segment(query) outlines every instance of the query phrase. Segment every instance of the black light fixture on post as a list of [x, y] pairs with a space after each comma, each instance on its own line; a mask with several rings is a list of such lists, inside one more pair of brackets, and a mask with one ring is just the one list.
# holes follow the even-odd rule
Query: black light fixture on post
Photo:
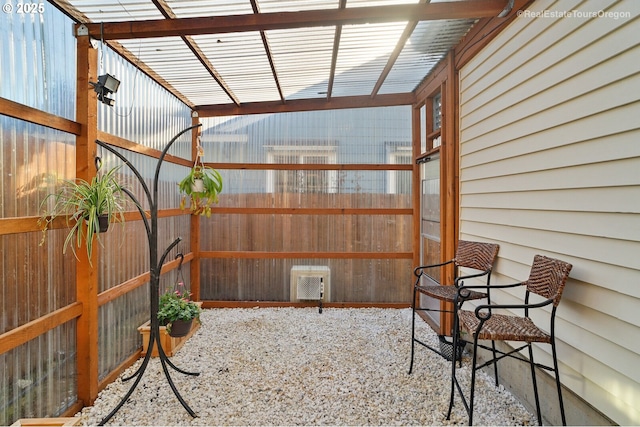
[[106, 96], [112, 93], [116, 93], [121, 82], [110, 74], [105, 74], [98, 77], [98, 83], [88, 82], [93, 86], [95, 91], [98, 95], [98, 99], [105, 104], [111, 106], [115, 105], [115, 100]]

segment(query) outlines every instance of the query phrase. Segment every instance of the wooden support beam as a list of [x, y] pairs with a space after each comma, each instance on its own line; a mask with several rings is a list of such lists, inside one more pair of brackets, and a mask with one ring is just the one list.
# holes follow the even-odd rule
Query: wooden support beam
[[375, 170], [382, 171], [403, 170], [408, 171], [412, 170], [412, 166], [405, 164], [304, 164], [282, 163], [217, 163], [205, 162], [205, 165], [217, 169], [246, 170], [325, 170], [329, 171], [360, 170]]
[[83, 311], [82, 304], [76, 302], [45, 315], [0, 335], [0, 355], [16, 348], [61, 325], [80, 316]]
[[[77, 358], [78, 398], [87, 406], [92, 405], [98, 394], [98, 306], [97, 299], [98, 291], [97, 260], [98, 251], [94, 250], [91, 262], [88, 258], [86, 251], [77, 251], [78, 258], [76, 270], [76, 289], [77, 301], [81, 303], [83, 307], [82, 315], [78, 319], [76, 332]], [[95, 176], [96, 170], [94, 161], [97, 151], [97, 147], [95, 141], [97, 137], [97, 97], [89, 82], [97, 80], [97, 51], [92, 47], [89, 36], [77, 36], [77, 84], [76, 107], [77, 122], [81, 125], [81, 132], [76, 139], [76, 177], [89, 181]]]
[[18, 119], [57, 130], [77, 135], [80, 135], [80, 124], [74, 121], [58, 116], [0, 97], [0, 114]]
[[334, 97], [329, 100], [322, 98], [312, 99], [290, 100], [283, 104], [281, 101], [272, 101], [249, 103], [244, 103], [239, 106], [232, 104], [203, 105], [196, 107], [196, 111], [199, 113], [200, 117], [207, 117], [243, 115], [286, 112], [315, 111], [337, 109], [364, 108], [389, 106], [410, 105], [414, 104], [415, 98], [412, 93], [403, 93], [401, 94], [383, 94], [372, 97], [368, 95], [362, 96]]
[[[130, 140], [106, 133], [102, 131], [97, 131], [97, 139], [106, 143], [114, 147], [122, 148], [134, 153], [141, 154], [158, 160], [162, 152], [159, 150], [139, 144]], [[166, 154], [164, 158], [164, 162], [179, 164], [185, 166], [191, 166], [192, 161], [168, 154]]]
[[249, 259], [295, 259], [299, 258], [314, 259], [412, 259], [414, 253], [410, 252], [278, 252], [256, 251], [200, 251], [200, 258], [226, 258]]
[[505, 6], [506, 0], [461, 0], [463, 1], [407, 5], [392, 5], [338, 9], [310, 10], [291, 12], [281, 12], [172, 19], [141, 20], [125, 22], [112, 22], [85, 24], [94, 38], [106, 40], [116, 40], [208, 34], [216, 34], [337, 25], [354, 25], [372, 23], [453, 19], [470, 19], [497, 16]]
[[[150, 281], [150, 273], [148, 271], [144, 273], [106, 290], [98, 295], [98, 306], [101, 306], [118, 298], [128, 293]], [[163, 274], [179, 267], [179, 260], [172, 260], [162, 265], [161, 274]], [[184, 256], [183, 264], [195, 259], [192, 253], [186, 253]]]
[[250, 207], [212, 207], [213, 214], [247, 214], [286, 215], [380, 215], [413, 215], [413, 208], [276, 208], [266, 207], [262, 208], [258, 207], [254, 208]]
[[[375, 84], [371, 94], [372, 98], [376, 96], [381, 88], [384, 82], [388, 76], [407, 42], [418, 24], [418, 21], [414, 20], [408, 22], [392, 53], [390, 55], [384, 68]], [[428, 0], [419, 0], [419, 4], [424, 4]]]
[[[195, 301], [200, 301], [201, 290], [200, 281], [201, 276], [200, 253], [201, 246], [200, 235], [200, 215], [190, 215], [190, 237], [191, 251], [194, 255], [194, 259], [190, 262], [190, 289], [192, 293], [192, 299]], [[198, 152], [199, 138], [201, 127], [197, 127], [192, 130], [192, 163], [196, 160]], [[194, 112], [192, 114], [192, 125], [196, 125], [200, 123], [200, 119], [198, 113]]]
[[[441, 167], [442, 172], [441, 185], [441, 252], [443, 261], [454, 258], [458, 240], [458, 185], [459, 175], [457, 167], [458, 146], [457, 131], [457, 72], [455, 66], [455, 55], [451, 51], [445, 59], [447, 63], [447, 78], [441, 87], [443, 121], [442, 126]], [[442, 312], [440, 334], [451, 335], [453, 326], [453, 319], [451, 313]], [[443, 283], [450, 284], [454, 282], [456, 273], [452, 264], [443, 269]], [[443, 310], [452, 311], [453, 305], [449, 303], [441, 303]]]
[[[413, 161], [412, 170], [413, 168], [412, 179], [412, 235], [413, 265], [415, 267], [421, 265], [420, 252], [420, 247], [421, 211], [421, 195], [422, 191], [420, 171], [420, 165], [415, 162], [421, 156], [421, 134], [425, 124], [421, 122], [421, 117], [420, 112], [421, 106], [417, 106], [412, 109], [412, 157]], [[413, 285], [411, 282], [409, 285]]]

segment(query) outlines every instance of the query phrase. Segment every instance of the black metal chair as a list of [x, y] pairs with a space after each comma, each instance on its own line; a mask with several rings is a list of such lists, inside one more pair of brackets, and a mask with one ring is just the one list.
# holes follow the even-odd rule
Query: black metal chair
[[[440, 301], [450, 303], [453, 307], [458, 297], [458, 288], [464, 284], [464, 280], [473, 278], [478, 279], [486, 278], [486, 286], [490, 284], [491, 271], [495, 262], [499, 248], [498, 244], [459, 240], [457, 248], [455, 258], [442, 263], [425, 266], [420, 266], [414, 269], [416, 280], [413, 291], [412, 308], [412, 334], [411, 357], [409, 372], [411, 375], [414, 361], [415, 343], [419, 344], [435, 352], [448, 359], [456, 360], [461, 352], [459, 348], [451, 343], [446, 342], [443, 335], [439, 336], [441, 344], [448, 344], [449, 351], [444, 352], [439, 349], [435, 349], [417, 338], [415, 332], [416, 312], [423, 311], [448, 312], [452, 313], [454, 310], [427, 308], [416, 306], [417, 295], [421, 293]], [[454, 263], [456, 270], [456, 277], [453, 284], [439, 284], [434, 277], [434, 271], [439, 271], [439, 267]], [[480, 299], [486, 298], [490, 301], [488, 287], [482, 292], [472, 291], [467, 293], [465, 300]], [[460, 268], [466, 268], [478, 271], [471, 274], [465, 270], [465, 276], [460, 276]]]
[[[498, 361], [506, 357], [510, 357], [529, 363], [530, 365], [538, 423], [542, 426], [542, 419], [535, 371], [535, 367], [554, 372], [563, 426], [566, 424], [558, 367], [555, 337], [555, 314], [567, 279], [572, 268], [571, 264], [541, 255], [535, 255], [528, 281], [507, 285], [491, 285], [493, 289], [524, 286], [524, 304], [485, 304], [477, 306], [475, 311], [457, 310], [454, 320], [454, 330], [460, 331], [454, 335], [454, 346], [459, 339], [459, 335], [466, 332], [473, 337], [473, 350], [470, 398], [467, 402], [456, 376], [456, 362], [452, 362], [452, 378], [450, 402], [446, 418], [450, 419], [456, 387], [469, 416], [469, 425], [472, 425], [476, 374], [477, 370], [492, 364], [496, 367]], [[553, 367], [535, 362], [531, 342], [551, 344]], [[536, 326], [529, 316], [530, 312], [535, 309], [548, 313], [542, 308], [551, 305], [549, 316], [549, 324], [548, 333]], [[496, 340], [524, 342], [524, 344], [508, 352], [499, 351], [496, 358], [495, 345]], [[494, 350], [493, 358], [480, 365], [477, 364], [478, 348]], [[476, 286], [463, 286], [458, 290], [461, 295], [473, 290], [478, 291]], [[495, 313], [498, 310], [522, 311], [522, 316]], [[492, 348], [478, 344], [478, 340], [491, 340]], [[522, 357], [519, 352], [528, 347], [529, 359]], [[530, 302], [534, 293], [544, 300], [537, 302]], [[460, 299], [458, 307], [462, 304]]]

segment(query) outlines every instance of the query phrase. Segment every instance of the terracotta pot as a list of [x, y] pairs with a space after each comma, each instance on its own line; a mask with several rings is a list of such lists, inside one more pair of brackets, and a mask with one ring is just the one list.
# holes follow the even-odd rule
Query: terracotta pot
[[193, 320], [185, 321], [180, 320], [176, 320], [171, 323], [171, 329], [169, 335], [173, 337], [182, 337], [187, 335], [191, 329], [192, 324]]

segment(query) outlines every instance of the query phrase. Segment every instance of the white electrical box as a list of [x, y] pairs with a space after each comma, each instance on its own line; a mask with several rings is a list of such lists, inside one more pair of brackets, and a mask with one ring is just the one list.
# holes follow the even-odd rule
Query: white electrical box
[[326, 302], [330, 301], [330, 269], [326, 266], [293, 266], [291, 270], [290, 283], [290, 301], [314, 300]]

